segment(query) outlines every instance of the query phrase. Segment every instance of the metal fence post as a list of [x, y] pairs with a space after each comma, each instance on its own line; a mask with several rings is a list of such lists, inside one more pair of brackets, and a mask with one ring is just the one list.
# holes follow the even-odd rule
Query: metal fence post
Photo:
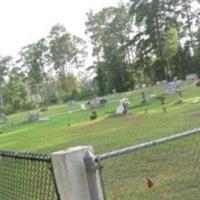
[[[56, 152], [51, 155], [51, 158], [57, 186], [58, 190], [61, 200], [103, 200], [103, 196], [98, 171], [93, 168], [93, 164], [95, 163], [93, 153], [93, 148], [90, 146], [84, 146], [80, 147], [71, 148], [63, 151]], [[91, 172], [90, 166], [92, 170]]]
[[95, 160], [95, 157], [92, 152], [90, 152], [88, 151], [85, 156], [84, 159], [85, 164], [86, 168], [88, 183], [89, 188], [90, 192], [90, 196], [91, 200], [103, 200], [104, 198], [102, 185], [101, 184], [100, 169], [99, 162], [98, 164]]

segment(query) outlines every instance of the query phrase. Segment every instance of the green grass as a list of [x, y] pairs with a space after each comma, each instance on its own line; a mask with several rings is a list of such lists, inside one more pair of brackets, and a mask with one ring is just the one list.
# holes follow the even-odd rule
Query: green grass
[[[184, 103], [180, 105], [174, 106], [175, 95], [166, 96], [165, 106], [167, 109], [167, 113], [163, 113], [163, 108], [158, 100], [150, 99], [148, 104], [144, 106], [140, 106], [140, 94], [141, 90], [132, 91], [127, 93], [111, 95], [107, 98], [109, 103], [103, 108], [97, 109], [98, 119], [92, 122], [89, 121], [90, 110], [84, 111], [78, 111], [79, 105], [72, 107], [65, 105], [54, 106], [42, 115], [49, 117], [49, 121], [29, 124], [23, 123], [27, 113], [20, 113], [9, 116], [7, 124], [4, 124], [4, 132], [0, 136], [0, 149], [4, 150], [27, 151], [44, 153], [48, 153], [73, 146], [82, 145], [92, 145], [97, 153], [103, 153], [143, 142], [195, 128], [200, 127], [200, 103], [192, 104], [193, 99], [200, 99], [200, 89], [191, 84], [186, 83], [181, 87], [184, 99]], [[198, 183], [199, 174], [198, 165], [200, 166], [198, 159], [199, 155], [198, 146], [200, 137], [198, 136], [157, 147], [134, 154], [103, 162], [104, 168], [103, 172], [108, 199], [153, 199], [199, 199], [200, 195], [200, 187]], [[131, 106], [126, 116], [115, 116], [114, 114], [118, 101], [123, 97], [128, 97], [131, 102]], [[147, 189], [144, 184], [146, 177], [152, 177], [155, 181], [155, 185], [152, 189]], [[147, 97], [154, 92], [163, 92], [161, 87], [145, 88], [144, 90]], [[70, 115], [69, 110], [75, 110]], [[144, 113], [147, 108], [148, 114]]]

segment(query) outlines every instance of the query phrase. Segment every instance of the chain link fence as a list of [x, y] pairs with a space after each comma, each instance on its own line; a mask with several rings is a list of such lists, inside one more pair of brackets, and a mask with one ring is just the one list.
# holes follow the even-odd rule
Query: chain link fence
[[187, 132], [182, 134], [178, 134], [177, 138], [174, 136], [147, 143], [100, 155], [98, 158], [100, 161], [101, 166], [103, 166], [101, 173], [102, 173], [103, 185], [106, 199], [109, 200], [181, 200], [197, 200], [200, 196], [200, 130], [195, 130], [195, 131]]
[[3, 200], [59, 200], [59, 196], [55, 182], [50, 156], [28, 153], [21, 153], [0, 151], [0, 199]]

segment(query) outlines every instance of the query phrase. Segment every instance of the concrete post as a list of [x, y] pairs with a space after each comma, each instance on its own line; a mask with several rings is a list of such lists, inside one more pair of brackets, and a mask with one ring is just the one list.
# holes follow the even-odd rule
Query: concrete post
[[[98, 169], [91, 168], [95, 171], [90, 171], [90, 167], [95, 165], [94, 164], [93, 148], [89, 146], [84, 146], [80, 147], [71, 148], [63, 151], [56, 152], [51, 155], [51, 158], [57, 186], [60, 196], [61, 200], [103, 200], [103, 196], [102, 191], [99, 175]], [[89, 159], [89, 163], [87, 162]]]

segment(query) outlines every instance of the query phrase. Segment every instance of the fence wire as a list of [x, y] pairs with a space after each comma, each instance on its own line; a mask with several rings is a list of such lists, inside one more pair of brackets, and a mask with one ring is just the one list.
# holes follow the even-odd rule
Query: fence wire
[[59, 196], [57, 190], [54, 180], [54, 178], [51, 161], [49, 157], [44, 155], [33, 154], [27, 153], [22, 153], [8, 152], [0, 151], [0, 200], [59, 200]]
[[101, 165], [103, 166], [102, 173], [103, 182], [107, 200], [180, 200], [198, 200], [200, 196], [200, 134], [184, 138], [157, 146], [150, 147], [146, 149], [124, 155], [101, 161]]

